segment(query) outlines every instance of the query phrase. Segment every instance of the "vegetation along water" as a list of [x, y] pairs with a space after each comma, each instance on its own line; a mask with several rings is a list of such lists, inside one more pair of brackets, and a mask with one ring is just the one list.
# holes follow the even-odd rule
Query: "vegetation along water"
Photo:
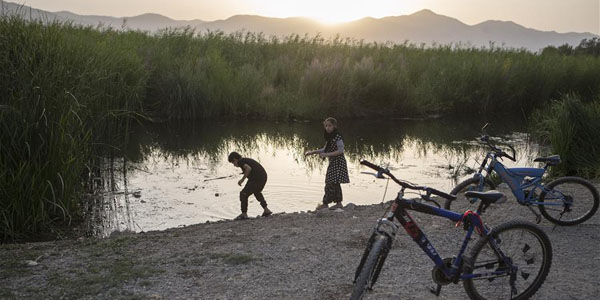
[[576, 48], [550, 48], [540, 53], [532, 53], [525, 50], [490, 47], [482, 49], [450, 46], [423, 47], [410, 44], [380, 44], [340, 38], [325, 40], [318, 36], [267, 37], [259, 33], [194, 32], [190, 29], [168, 29], [155, 34], [24, 20], [14, 16], [2, 16], [0, 22], [0, 240], [14, 240], [45, 232], [46, 225], [70, 224], [81, 216], [81, 195], [89, 185], [87, 178], [98, 169], [99, 157], [109, 157], [128, 143], [130, 122], [223, 118], [300, 119], [320, 119], [333, 113], [340, 118], [378, 117], [388, 118], [441, 116], [469, 118], [474, 115], [516, 116], [530, 121], [569, 163], [557, 172], [570, 173], [583, 172], [590, 176], [597, 176], [600, 169], [597, 141], [593, 134], [599, 126], [598, 105], [600, 90], [600, 59], [597, 54], [598, 40], [586, 41]]

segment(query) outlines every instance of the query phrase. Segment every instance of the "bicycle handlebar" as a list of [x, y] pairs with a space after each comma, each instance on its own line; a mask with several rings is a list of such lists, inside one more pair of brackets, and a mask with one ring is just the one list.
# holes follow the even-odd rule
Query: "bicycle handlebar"
[[490, 139], [486, 131], [487, 126], [488, 127], [489, 123], [485, 123], [487, 124], [482, 128], [482, 134], [481, 139], [480, 137], [481, 142], [485, 143], [491, 150], [495, 152], [495, 154], [499, 157], [505, 157], [513, 161], [516, 161], [516, 152], [513, 146], [508, 144], [504, 144], [507, 146], [511, 149], [512, 153], [512, 156], [507, 153], [501, 149], [497, 147], [490, 142]]
[[447, 199], [452, 200], [456, 199], [456, 196], [451, 195], [441, 191], [428, 187], [422, 186], [418, 186], [398, 179], [387, 169], [385, 169], [368, 161], [364, 159], [360, 161], [360, 165], [364, 165], [378, 172], [378, 173], [387, 175], [391, 179], [398, 184], [404, 188], [416, 190], [421, 190]]

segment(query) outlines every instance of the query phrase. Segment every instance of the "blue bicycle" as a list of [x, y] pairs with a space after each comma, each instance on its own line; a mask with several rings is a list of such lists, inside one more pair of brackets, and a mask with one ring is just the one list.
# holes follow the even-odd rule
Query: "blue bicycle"
[[[498, 159], [507, 158], [515, 162], [515, 150], [512, 146], [506, 145], [512, 150], [512, 155], [510, 155], [492, 143], [486, 131], [487, 123], [482, 129], [482, 134], [480, 141], [490, 149], [487, 153], [477, 172], [470, 178], [458, 184], [450, 193], [458, 198], [446, 200], [444, 208], [449, 210], [460, 211], [471, 209], [477, 206], [478, 199], [464, 195], [465, 191], [482, 191], [495, 189], [495, 184], [489, 178], [493, 171], [510, 187], [519, 204], [526, 206], [535, 214], [537, 223], [541, 222], [541, 216], [531, 206], [537, 206], [542, 216], [555, 224], [567, 226], [581, 223], [592, 217], [598, 209], [599, 203], [599, 192], [589, 181], [579, 177], [560, 177], [547, 184], [543, 184], [542, 179], [547, 169], [560, 163], [560, 159], [558, 155], [536, 158], [534, 162], [546, 163], [543, 168], [507, 168]], [[481, 174], [484, 170], [486, 175]]]
[[[452, 195], [427, 187], [414, 185], [397, 179], [387, 170], [364, 160], [360, 163], [377, 171], [378, 178], [388, 177], [402, 187], [386, 214], [377, 222], [355, 274], [353, 291], [351, 296], [352, 300], [362, 299], [368, 290], [372, 289], [378, 278], [386, 258], [389, 253], [397, 231], [401, 225], [405, 230], [434, 263], [432, 274], [433, 280], [438, 286], [430, 291], [438, 297], [442, 286], [462, 281], [466, 292], [471, 299], [528, 299], [540, 288], [549, 272], [552, 259], [552, 250], [549, 238], [537, 225], [528, 222], [512, 221], [499, 225], [490, 230], [482, 221], [479, 215], [481, 210], [493, 203], [499, 203], [505, 199], [503, 194], [495, 191], [483, 192], [468, 192], [468, 196], [480, 199], [477, 210], [458, 213], [440, 208], [436, 201], [432, 199], [431, 194], [447, 199], [455, 199]], [[406, 210], [412, 210], [449, 219], [462, 224], [466, 233], [456, 257], [442, 258]], [[419, 191], [421, 199], [435, 203], [435, 206], [404, 198], [405, 189]], [[470, 255], [464, 255], [475, 231], [481, 237], [472, 249]]]

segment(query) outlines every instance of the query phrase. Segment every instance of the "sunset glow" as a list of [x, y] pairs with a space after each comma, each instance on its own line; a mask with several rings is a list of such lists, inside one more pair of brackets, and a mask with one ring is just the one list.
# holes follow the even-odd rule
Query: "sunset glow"
[[404, 5], [399, 5], [398, 1], [378, 0], [373, 0], [368, 2], [352, 0], [320, 0], [288, 1], [251, 0], [257, 9], [257, 14], [274, 17], [296, 17], [294, 16], [306, 17], [328, 24], [334, 24], [346, 22], [368, 17], [380, 18], [385, 16], [406, 14], [408, 12], [403, 10]]

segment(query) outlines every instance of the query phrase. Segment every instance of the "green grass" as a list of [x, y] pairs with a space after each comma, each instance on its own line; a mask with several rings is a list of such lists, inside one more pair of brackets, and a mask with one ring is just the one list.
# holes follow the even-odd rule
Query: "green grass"
[[600, 177], [600, 140], [598, 136], [600, 129], [600, 101], [582, 102], [578, 96], [570, 94], [563, 96], [560, 100], [554, 101], [548, 108], [540, 110], [533, 114], [531, 121], [540, 139], [547, 144], [551, 144], [552, 154], [557, 154], [561, 156], [561, 164], [550, 168], [553, 176], [566, 175], [578, 175], [589, 178]]
[[331, 115], [341, 118], [449, 115], [510, 115], [524, 118], [536, 109], [565, 93], [576, 93], [584, 100], [593, 99], [600, 91], [600, 58], [592, 55], [565, 56], [551, 51], [541, 55], [522, 50], [459, 48], [447, 46], [424, 48], [406, 43], [398, 45], [370, 43], [340, 38], [325, 40], [319, 37], [293, 35], [281, 38], [267, 37], [258, 33], [195, 32], [189, 29], [171, 29], [155, 34], [78, 26], [66, 23], [41, 23], [3, 15], [0, 19], [0, 240], [12, 240], [30, 236], [53, 224], [71, 222], [81, 214], [80, 200], [87, 180], [98, 175], [102, 157], [119, 155], [118, 150], [129, 142], [129, 124], [136, 119], [149, 118], [155, 121], [207, 119], [211, 118], [318, 119]]

